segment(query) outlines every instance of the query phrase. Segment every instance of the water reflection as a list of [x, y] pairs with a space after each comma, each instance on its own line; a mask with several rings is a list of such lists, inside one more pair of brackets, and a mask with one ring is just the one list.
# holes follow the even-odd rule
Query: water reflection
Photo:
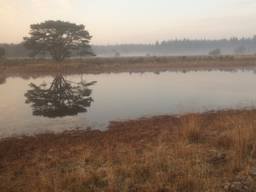
[[69, 81], [65, 79], [62, 73], [58, 73], [55, 77], [53, 81], [48, 85], [44, 83], [38, 86], [33, 83], [30, 84], [31, 89], [26, 92], [25, 95], [26, 99], [26, 103], [31, 105], [33, 111], [33, 115], [38, 116], [42, 116], [52, 118], [77, 115], [78, 113], [82, 113], [87, 112], [87, 107], [88, 109], [93, 101], [91, 95], [92, 91], [89, 87], [97, 82], [91, 82], [87, 83], [83, 80], [77, 83]]

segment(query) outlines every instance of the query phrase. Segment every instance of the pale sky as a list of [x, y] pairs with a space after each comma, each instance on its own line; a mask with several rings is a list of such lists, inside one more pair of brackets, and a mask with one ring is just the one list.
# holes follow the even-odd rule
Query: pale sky
[[0, 21], [1, 25], [0, 32], [0, 42], [5, 43], [17, 43], [22, 41], [22, 37], [28, 33], [30, 24], [37, 23], [47, 20], [63, 20], [85, 25], [87, 30], [93, 35], [92, 44], [98, 44], [131, 43], [145, 43], [154, 42], [158, 40], [179, 39], [187, 38], [194, 39], [200, 39], [204, 38], [211, 39], [229, 38], [233, 36], [242, 37], [250, 37], [256, 34], [256, 0], [0, 0]]

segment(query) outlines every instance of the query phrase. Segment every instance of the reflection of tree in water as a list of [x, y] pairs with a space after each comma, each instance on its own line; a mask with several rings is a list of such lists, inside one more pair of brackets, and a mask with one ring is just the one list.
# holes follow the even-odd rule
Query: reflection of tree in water
[[25, 95], [27, 99], [25, 103], [32, 103], [33, 115], [40, 116], [49, 117], [51, 118], [68, 116], [77, 115], [78, 113], [87, 112], [87, 108], [90, 107], [92, 101], [94, 100], [90, 97], [92, 90], [87, 87], [97, 82], [87, 83], [81, 80], [79, 83], [75, 83], [65, 80], [62, 74], [58, 74], [48, 88], [46, 84], [42, 84], [38, 86], [32, 83], [30, 84], [31, 88]]

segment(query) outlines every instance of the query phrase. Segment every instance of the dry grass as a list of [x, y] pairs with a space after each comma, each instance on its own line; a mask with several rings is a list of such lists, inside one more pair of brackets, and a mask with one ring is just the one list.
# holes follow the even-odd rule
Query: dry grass
[[38, 192], [53, 192], [120, 191], [149, 191], [206, 192], [224, 191], [224, 184], [239, 177], [248, 181], [248, 190], [255, 191], [255, 180], [251, 183], [252, 179], [249, 175], [249, 170], [255, 165], [256, 151], [256, 110], [245, 110], [241, 111], [228, 111], [200, 114], [190, 114], [180, 117], [172, 117], [166, 116], [142, 119], [126, 122], [113, 122], [107, 132], [93, 131], [76, 131], [56, 135], [52, 134], [39, 135], [35, 137], [11, 138], [0, 141], [0, 191], [25, 192], [29, 191]]
[[[195, 70], [230, 70], [245, 69], [254, 68], [256, 65], [256, 56], [222, 56], [218, 57], [200, 56], [191, 56], [185, 57], [137, 57], [105, 58], [95, 58], [77, 59], [73, 59], [67, 60], [62, 63], [64, 73], [70, 74], [85, 73], [95, 73], [128, 72], [152, 72], [171, 71], [182, 70], [186, 71]], [[48, 75], [49, 73], [53, 73], [59, 70], [57, 64], [50, 60], [42, 59], [11, 59], [0, 61], [0, 71], [8, 76], [18, 75], [26, 77], [36, 76], [41, 75]]]

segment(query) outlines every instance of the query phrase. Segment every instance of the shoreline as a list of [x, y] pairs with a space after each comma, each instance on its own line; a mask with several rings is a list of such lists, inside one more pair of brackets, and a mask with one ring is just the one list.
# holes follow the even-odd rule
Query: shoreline
[[20, 76], [25, 78], [48, 75], [53, 75], [60, 71], [68, 75], [85, 73], [89, 74], [112, 73], [120, 73], [127, 72], [134, 73], [153, 72], [158, 73], [166, 71], [185, 71], [224, 70], [230, 71], [235, 70], [251, 70], [256, 68], [256, 56], [252, 55], [253, 56], [222, 56], [218, 57], [202, 56], [165, 57], [131, 57], [109, 58], [99, 58], [73, 59], [66, 60], [59, 66], [51, 60], [43, 59], [11, 59], [0, 61], [0, 72], [7, 77], [14, 76]]
[[109, 121], [109, 122], [103, 129], [95, 126], [93, 128], [89, 126], [83, 127], [77, 127], [71, 128], [67, 130], [54, 132], [55, 131], [48, 131], [40, 133], [31, 134], [27, 134], [11, 135], [3, 137], [0, 137], [0, 143], [1, 145], [1, 141], [12, 140], [18, 139], [18, 140], [35, 138], [39, 138], [44, 135], [67, 136], [75, 134], [75, 135], [80, 134], [84, 134], [99, 133], [104, 135], [106, 133], [112, 133], [116, 131], [125, 130], [130, 131], [130, 127], [136, 126], [137, 122], [139, 124], [143, 123], [152, 122], [163, 123], [160, 121], [165, 120], [163, 121], [168, 120], [168, 122], [172, 124], [177, 121], [190, 116], [194, 116], [209, 117], [218, 115], [223, 114], [232, 114], [251, 113], [255, 113], [256, 116], [256, 108], [254, 107], [244, 107], [242, 108], [232, 109], [228, 109], [212, 110], [201, 112], [190, 112], [178, 114], [167, 114], [159, 115], [143, 116], [136, 118], [125, 119], [119, 120], [115, 120]]

